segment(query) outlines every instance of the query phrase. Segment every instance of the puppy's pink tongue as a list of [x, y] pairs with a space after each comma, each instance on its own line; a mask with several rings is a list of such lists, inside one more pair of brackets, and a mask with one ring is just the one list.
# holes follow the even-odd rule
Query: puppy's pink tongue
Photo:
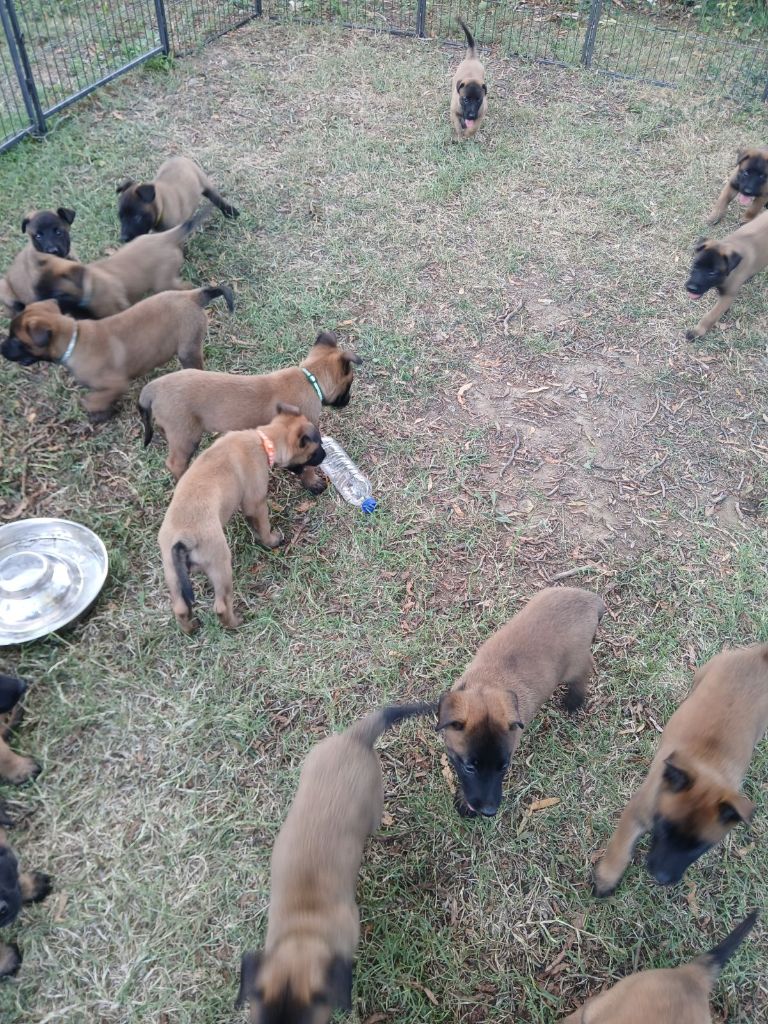
[[753, 201], [753, 197], [747, 196], [743, 194], [738, 194], [738, 200], [739, 204], [743, 206], [750, 205]]
[[465, 118], [465, 123], [468, 127], [473, 125], [475, 123], [475, 119], [473, 119]]

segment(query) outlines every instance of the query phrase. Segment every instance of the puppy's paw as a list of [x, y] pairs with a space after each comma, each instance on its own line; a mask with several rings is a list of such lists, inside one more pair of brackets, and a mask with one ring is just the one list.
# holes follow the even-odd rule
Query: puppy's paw
[[717, 225], [723, 218], [724, 214], [714, 211], [706, 218], [706, 223], [711, 226]]
[[266, 546], [271, 549], [274, 549], [284, 544], [286, 539], [282, 531], [278, 530], [273, 530], [269, 535]]
[[592, 874], [592, 892], [595, 897], [602, 899], [612, 896], [618, 886], [618, 880], [614, 881], [601, 877], [599, 862]]
[[566, 691], [563, 698], [563, 705], [568, 713], [574, 713], [583, 707], [586, 701], [586, 694], [575, 687], [569, 686]]
[[693, 328], [695, 329], [690, 329], [685, 332], [685, 336], [687, 340], [691, 341], [703, 337], [705, 332], [698, 329], [699, 328]]
[[43, 768], [32, 758], [27, 756], [14, 756], [14, 767], [7, 772], [1, 775], [4, 779], [14, 785], [20, 785], [38, 776]]
[[190, 616], [177, 617], [178, 625], [186, 635], [192, 635], [200, 629], [200, 624], [199, 620]]
[[110, 406], [109, 408], [104, 410], [90, 411], [87, 413], [89, 422], [93, 425], [97, 425], [107, 422], [114, 417], [116, 410], [114, 406]]
[[453, 801], [455, 810], [460, 817], [470, 819], [478, 817], [478, 813], [472, 810], [467, 804], [461, 795], [458, 791], [454, 794]]
[[0, 978], [13, 976], [19, 972], [23, 959], [22, 954], [18, 946], [14, 943], [6, 944], [0, 942]]
[[0, 803], [0, 828], [12, 828], [15, 823], [8, 810], [6, 805], [4, 803]]
[[24, 903], [35, 903], [42, 902], [53, 891], [53, 880], [51, 876], [47, 874], [39, 872], [25, 872], [21, 879], [22, 887], [22, 898]]
[[313, 468], [309, 468], [304, 470], [301, 476], [301, 481], [304, 487], [312, 494], [316, 496], [323, 493], [328, 488], [328, 480], [324, 475]]

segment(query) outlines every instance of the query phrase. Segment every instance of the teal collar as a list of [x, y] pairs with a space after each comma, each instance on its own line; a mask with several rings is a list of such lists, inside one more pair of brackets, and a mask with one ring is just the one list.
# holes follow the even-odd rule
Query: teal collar
[[78, 337], [78, 325], [76, 322], [70, 340], [66, 349], [62, 355], [58, 360], [59, 364], [67, 366], [77, 343]]
[[301, 367], [302, 371], [312, 386], [321, 402], [324, 406], [326, 403], [322, 390], [314, 374], [304, 367]]

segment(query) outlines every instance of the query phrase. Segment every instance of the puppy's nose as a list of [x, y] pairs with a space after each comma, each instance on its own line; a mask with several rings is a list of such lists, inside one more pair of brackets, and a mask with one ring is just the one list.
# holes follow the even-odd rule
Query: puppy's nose
[[491, 817], [495, 816], [498, 811], [498, 805], [485, 805], [480, 808], [480, 813], [484, 816]]
[[8, 903], [4, 900], [0, 900], [0, 920], [2, 920], [6, 914], [8, 910]]

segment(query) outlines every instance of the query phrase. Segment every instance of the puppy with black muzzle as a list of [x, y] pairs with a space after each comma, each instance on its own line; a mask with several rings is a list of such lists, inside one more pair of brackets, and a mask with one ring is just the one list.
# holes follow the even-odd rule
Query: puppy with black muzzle
[[194, 567], [205, 573], [214, 588], [214, 608], [224, 628], [235, 629], [241, 621], [234, 611], [231, 554], [223, 528], [238, 509], [243, 512], [265, 547], [274, 548], [283, 543], [283, 535], [271, 528], [266, 500], [270, 471], [274, 465], [294, 470], [319, 465], [325, 456], [317, 427], [293, 406], [277, 402], [277, 415], [261, 429], [231, 432], [220, 438], [196, 459], [176, 488], [158, 536], [166, 581], [177, 621], [183, 632], [190, 633], [198, 626], [192, 615], [194, 596], [189, 574]]
[[114, 254], [89, 264], [83, 264], [44, 254], [36, 254], [37, 277], [35, 291], [37, 300], [54, 299], [65, 313], [75, 316], [91, 316], [98, 319], [118, 314], [148, 295], [170, 290], [182, 290], [194, 287], [179, 276], [184, 258], [184, 246], [188, 238], [210, 214], [206, 209], [181, 225], [163, 233], [141, 236], [121, 247]]
[[[278, 401], [294, 405], [317, 427], [323, 407], [344, 408], [349, 402], [355, 367], [363, 363], [358, 355], [339, 346], [337, 336], [332, 332], [321, 332], [306, 358], [299, 366], [255, 376], [206, 371], [181, 371], [163, 376], [145, 385], [139, 397], [139, 409], [144, 425], [144, 445], [150, 444], [155, 424], [164, 432], [168, 446], [167, 468], [177, 480], [181, 477], [204, 434], [250, 429], [269, 423], [276, 413]], [[320, 494], [327, 484], [315, 470], [308, 469], [300, 473], [302, 482], [312, 493]]]
[[359, 941], [359, 911], [354, 897], [366, 838], [379, 828], [383, 807], [383, 787], [380, 761], [373, 744], [386, 729], [405, 718], [432, 712], [431, 705], [389, 706], [365, 717], [340, 734], [326, 738], [312, 749], [302, 768], [298, 790], [274, 846], [271, 861], [271, 890], [266, 940], [263, 952], [246, 952], [242, 958], [240, 984], [236, 1008], [248, 1003], [250, 1024], [327, 1024], [336, 1009], [349, 1011], [352, 1007], [353, 960]]
[[23, 710], [21, 701], [28, 687], [24, 681], [16, 677], [0, 673], [0, 737], [0, 778], [15, 785], [21, 784], [36, 777], [41, 770], [40, 765], [30, 757], [19, 755], [13, 752], [7, 742], [13, 730], [21, 721]]
[[718, 290], [719, 298], [712, 310], [701, 318], [696, 327], [686, 332], [686, 338], [690, 340], [703, 337], [711, 328], [730, 308], [737, 294], [745, 282], [768, 266], [768, 212], [763, 212], [749, 222], [728, 235], [721, 241], [700, 239], [694, 247], [694, 260], [685, 287], [690, 298], [698, 300], [711, 288]]
[[56, 302], [50, 300], [31, 304], [11, 322], [9, 335], [0, 347], [0, 353], [9, 360], [28, 366], [40, 361], [59, 363], [66, 367], [81, 386], [88, 389], [82, 404], [93, 422], [104, 421], [114, 414], [116, 401], [128, 390], [131, 381], [177, 356], [182, 366], [201, 368], [203, 343], [209, 323], [204, 308], [217, 297], [224, 297], [230, 310], [235, 307], [231, 289], [223, 285], [184, 291], [171, 291], [152, 296], [118, 314], [99, 320], [78, 321], [62, 313]]
[[29, 213], [22, 221], [21, 231], [28, 236], [28, 242], [18, 254], [0, 282], [0, 298], [9, 316], [13, 316], [27, 305], [36, 300], [35, 288], [39, 274], [35, 253], [49, 254], [61, 258], [70, 256], [71, 243], [69, 230], [75, 218], [75, 210], [61, 207], [55, 211], [47, 210]]
[[[23, 905], [43, 901], [53, 888], [50, 876], [37, 872], [19, 871], [18, 859], [10, 846], [5, 832], [0, 828], [0, 927], [10, 924], [17, 918]], [[18, 971], [22, 961], [22, 955], [17, 945], [0, 942], [0, 978], [13, 975]]]
[[452, 81], [450, 112], [452, 127], [457, 140], [468, 140], [477, 133], [487, 113], [487, 90], [484, 67], [478, 56], [474, 38], [468, 27], [461, 19], [457, 19], [465, 34], [468, 48], [465, 58], [458, 65]]
[[129, 178], [115, 189], [119, 195], [118, 212], [121, 228], [120, 241], [126, 243], [151, 231], [162, 232], [180, 225], [192, 217], [202, 199], [206, 198], [228, 218], [238, 217], [240, 212], [222, 198], [198, 164], [188, 157], [177, 156], [164, 161], [151, 183], [138, 183]]
[[581, 1008], [562, 1020], [560, 1024], [668, 1024], [712, 1024], [709, 1001], [713, 987], [722, 969], [750, 933], [757, 919], [757, 913], [753, 912], [732, 931], [718, 946], [687, 964], [674, 968], [641, 971], [624, 978], [611, 988], [588, 1000]]
[[447, 751], [459, 779], [462, 795], [457, 801], [457, 811], [467, 816], [495, 816], [501, 803], [503, 779], [520, 741], [521, 732], [560, 683], [567, 683], [566, 707], [572, 711], [583, 704], [595, 668], [590, 649], [606, 606], [598, 595], [578, 588], [554, 588], [543, 589], [528, 604], [484, 643], [460, 678], [439, 701], [437, 729], [443, 733]]
[[651, 875], [661, 886], [679, 883], [688, 867], [724, 838], [735, 825], [752, 820], [755, 805], [739, 790], [756, 745], [768, 727], [768, 643], [720, 653], [696, 672], [691, 692], [667, 723], [645, 782], [624, 808], [617, 827], [594, 873], [594, 892], [601, 897], [612, 895], [629, 864], [638, 838], [651, 831], [651, 847], [645, 863]]
[[736, 172], [727, 180], [714, 208], [707, 219], [708, 224], [715, 225], [724, 217], [731, 202], [738, 196], [738, 201], [743, 211], [745, 222], [749, 222], [764, 210], [768, 202], [768, 147], [741, 147], [737, 154]]

